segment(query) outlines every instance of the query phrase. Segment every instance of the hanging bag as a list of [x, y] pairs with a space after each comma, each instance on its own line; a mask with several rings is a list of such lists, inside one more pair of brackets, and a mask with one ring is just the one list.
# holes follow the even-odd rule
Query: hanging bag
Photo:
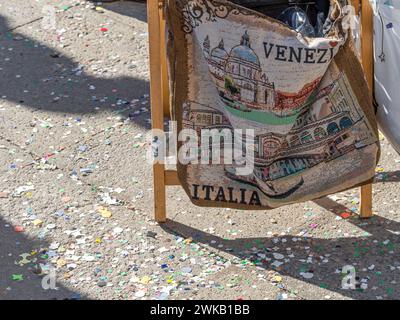
[[[292, 203], [314, 199], [366, 183], [373, 178], [379, 155], [379, 146], [376, 122], [361, 64], [354, 51], [352, 39], [342, 23], [345, 16], [342, 2], [331, 0], [326, 9], [314, 8], [314, 16], [306, 5], [298, 6], [310, 16], [308, 23], [314, 28], [314, 37], [303, 35], [304, 28], [296, 30], [284, 23], [280, 10], [244, 1], [231, 2], [222, 0], [168, 0], [166, 5], [168, 53], [172, 116], [177, 123], [178, 139], [178, 175], [181, 183], [193, 203], [202, 206], [219, 206], [246, 209], [269, 209]], [[230, 163], [229, 152], [235, 155]]]

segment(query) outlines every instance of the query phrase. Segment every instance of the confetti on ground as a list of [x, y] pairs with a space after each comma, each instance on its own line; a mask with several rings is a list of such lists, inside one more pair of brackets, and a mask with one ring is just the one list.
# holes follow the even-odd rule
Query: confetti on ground
[[351, 213], [349, 212], [344, 212], [340, 214], [340, 217], [344, 219], [348, 219], [351, 215]]
[[[0, 298], [89, 299], [238, 299], [389, 299], [398, 298], [400, 278], [399, 249], [400, 222], [397, 186], [400, 158], [381, 135], [382, 159], [376, 170], [376, 182], [374, 186], [374, 218], [367, 220], [356, 219], [360, 200], [357, 188], [338, 193], [326, 198], [264, 212], [194, 207], [180, 188], [167, 190], [169, 222], [161, 227], [153, 219], [153, 190], [150, 165], [146, 159], [150, 118], [149, 76], [146, 13], [146, 4], [120, 2], [98, 6], [92, 2], [68, 0], [57, 6], [57, 28], [51, 32], [44, 32], [38, 24], [30, 24], [0, 38], [0, 73], [4, 81], [0, 82], [0, 228], [2, 278], [6, 284], [0, 291]], [[0, 6], [0, 29], [9, 30], [15, 26], [8, 22], [17, 18], [23, 2], [8, 1]], [[341, 288], [344, 266], [354, 266], [356, 274], [354, 291]], [[42, 279], [51, 279], [54, 273], [58, 290], [43, 290]]]
[[110, 211], [106, 208], [99, 206], [101, 207], [97, 207], [99, 208], [97, 209], [99, 213], [100, 213], [103, 218], [108, 218], [112, 217], [112, 215], [111, 211]]

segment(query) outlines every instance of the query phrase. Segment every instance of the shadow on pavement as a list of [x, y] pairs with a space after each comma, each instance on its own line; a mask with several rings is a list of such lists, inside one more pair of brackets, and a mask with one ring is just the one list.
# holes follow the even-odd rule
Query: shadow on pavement
[[[145, 10], [142, 10], [145, 5], [146, 1], [135, 0], [137, 1], [113, 1], [109, 3], [105, 1], [102, 5], [105, 9], [110, 10], [116, 13], [134, 18], [144, 22], [147, 22], [147, 16]], [[95, 2], [97, 1], [93, 1], [91, 2]]]
[[[85, 297], [64, 287], [59, 283], [55, 283], [57, 290], [50, 288], [46, 290], [42, 288], [42, 279], [48, 271], [46, 269], [40, 276], [40, 264], [45, 267], [47, 263], [47, 255], [51, 254], [48, 248], [49, 244], [44, 241], [34, 240], [27, 238], [23, 233], [19, 233], [14, 230], [14, 226], [10, 225], [0, 217], [0, 300], [34, 300], [69, 299], [84, 299]], [[49, 280], [46, 284], [52, 284]]]
[[[85, 67], [38, 42], [21, 35], [13, 31], [0, 33], [0, 71], [1, 75], [0, 88], [0, 97], [4, 99], [32, 109], [69, 114], [93, 114], [107, 110], [123, 116], [144, 127], [148, 128], [147, 119], [150, 113], [133, 113], [143, 107], [140, 103], [136, 105], [131, 104], [131, 100], [143, 98], [149, 91], [149, 85], [148, 81], [131, 77], [109, 78], [94, 77], [85, 73]], [[10, 30], [4, 17], [0, 16], [0, 30]]]
[[375, 177], [374, 183], [396, 182], [399, 182], [400, 180], [400, 170], [397, 170], [395, 171], [381, 172], [376, 174]]
[[[270, 237], [264, 237], [225, 239], [177, 222], [169, 220], [160, 227], [172, 234], [192, 239], [199, 244], [203, 244], [210, 248], [225, 252], [239, 259], [239, 264], [249, 263], [266, 270], [276, 270], [281, 274], [340, 294], [347, 297], [357, 299], [376, 299], [376, 296], [382, 296], [386, 299], [398, 299], [400, 292], [397, 284], [400, 280], [399, 235], [400, 223], [378, 216], [366, 220], [353, 216], [347, 220], [355, 226], [364, 230], [365, 236], [359, 237], [327, 238], [301, 237], [293, 235]], [[342, 278], [341, 269], [347, 265], [354, 265], [356, 269], [356, 289], [342, 289]], [[320, 206], [336, 214], [349, 209], [327, 198], [322, 198], [315, 201]], [[272, 261], [284, 262], [281, 266], [272, 266]], [[289, 254], [293, 255], [290, 261], [285, 261]], [[367, 288], [362, 290], [361, 283], [367, 284]], [[276, 253], [282, 254], [286, 258], [276, 257]], [[361, 270], [369, 267], [373, 269], [367, 270]], [[293, 238], [299, 239], [294, 242]]]

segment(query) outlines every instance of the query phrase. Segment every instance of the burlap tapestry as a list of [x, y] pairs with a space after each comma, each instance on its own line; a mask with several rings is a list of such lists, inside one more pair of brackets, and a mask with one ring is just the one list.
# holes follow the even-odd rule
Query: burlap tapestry
[[[245, 7], [245, 1], [240, 5], [225, 0], [168, 0], [165, 9], [167, 20], [167, 43], [172, 112], [180, 133], [185, 129], [191, 129], [198, 133], [200, 147], [202, 138], [209, 140], [210, 136], [201, 136], [202, 129], [209, 129], [215, 133], [221, 133], [221, 141], [229, 141], [227, 131], [235, 135], [235, 129], [251, 129], [254, 133], [253, 140], [240, 151], [243, 156], [249, 149], [254, 154], [253, 168], [249, 174], [236, 169], [246, 165], [238, 161], [216, 164], [200, 161], [200, 150], [196, 155], [196, 148], [184, 149], [195, 154], [190, 163], [178, 163], [177, 168], [180, 182], [194, 204], [202, 206], [219, 206], [246, 209], [269, 209], [296, 202], [310, 200], [357, 186], [372, 179], [379, 156], [379, 144], [376, 122], [361, 64], [354, 50], [350, 32], [343, 28], [343, 20], [346, 16], [342, 8], [345, 3], [331, 0], [329, 14], [324, 24], [324, 37], [308, 38], [293, 30], [283, 23], [263, 13]], [[178, 143], [178, 149], [183, 146], [190, 137]], [[233, 137], [230, 145], [237, 145]], [[210, 151], [215, 142], [211, 140]]]

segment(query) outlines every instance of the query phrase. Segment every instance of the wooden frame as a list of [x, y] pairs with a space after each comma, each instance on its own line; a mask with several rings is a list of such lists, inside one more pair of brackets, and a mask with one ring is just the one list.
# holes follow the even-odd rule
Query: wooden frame
[[[147, 9], [149, 40], [150, 82], [152, 128], [164, 130], [164, 116], [169, 116], [169, 92], [167, 68], [167, 61], [165, 39], [165, 18], [163, 10], [163, 0], [147, 0]], [[362, 42], [361, 47], [362, 62], [370, 89], [370, 97], [372, 102], [373, 74], [373, 19], [372, 9], [368, 0], [354, 0], [353, 3], [357, 13], [361, 8], [361, 38]], [[164, 164], [156, 163], [153, 166], [154, 208], [155, 220], [160, 223], [166, 222], [167, 217], [166, 198], [166, 187], [180, 185], [176, 170], [166, 170]], [[361, 200], [359, 209], [361, 218], [368, 218], [372, 216], [372, 184], [367, 184], [360, 187], [360, 196]]]

